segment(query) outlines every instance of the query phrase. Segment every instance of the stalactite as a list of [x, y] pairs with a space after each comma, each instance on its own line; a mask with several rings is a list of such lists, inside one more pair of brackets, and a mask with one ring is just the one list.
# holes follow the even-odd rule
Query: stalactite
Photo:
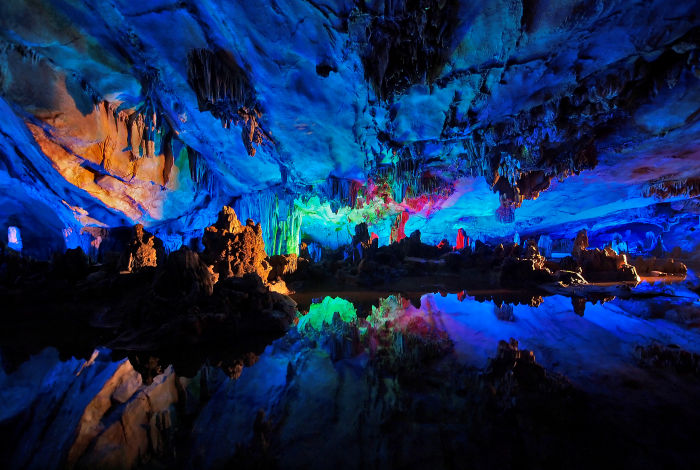
[[214, 175], [207, 167], [206, 162], [198, 151], [186, 145], [189, 167], [190, 177], [197, 191], [202, 192], [206, 192], [210, 194], [214, 194], [215, 186], [216, 183]]
[[429, 83], [436, 79], [443, 65], [449, 57], [452, 36], [457, 26], [459, 3], [453, 0], [420, 0], [408, 2], [383, 2], [383, 10], [375, 9], [363, 1], [358, 7], [359, 12], [350, 20], [357, 26], [353, 29], [364, 31], [355, 40], [365, 46], [361, 52], [361, 57], [364, 67], [365, 77], [373, 86], [376, 94], [382, 99], [388, 99], [417, 83]]
[[694, 197], [700, 195], [700, 178], [690, 178], [686, 179], [677, 179], [673, 180], [669, 179], [664, 179], [648, 183], [643, 187], [643, 196], [648, 197], [655, 196], [661, 199], [677, 196], [683, 196]]
[[282, 199], [273, 191], [267, 190], [256, 193], [246, 194], [237, 199], [233, 206], [241, 220], [248, 219], [259, 220], [262, 228], [266, 251], [270, 256], [280, 254], [299, 254], [299, 248], [303, 215], [296, 208], [294, 199], [285, 195]]
[[537, 245], [540, 254], [548, 258], [552, 256], [553, 244], [552, 239], [547, 235], [541, 235], [538, 240]]
[[352, 208], [357, 207], [357, 202], [358, 192], [361, 186], [360, 182], [354, 180], [339, 178], [331, 175], [325, 182], [317, 187], [315, 192], [322, 195], [329, 201], [334, 212], [336, 212], [340, 207], [345, 206]]
[[187, 153], [191, 180], [196, 184], [198, 180], [198, 163], [199, 155], [197, 151], [188, 146], [187, 148]]
[[501, 156], [501, 160], [498, 171], [500, 175], [506, 178], [509, 183], [512, 187], [516, 187], [521, 175], [521, 166], [520, 161], [514, 158], [510, 155], [502, 151]]
[[[153, 91], [149, 91], [145, 99], [143, 104], [134, 111], [127, 114], [126, 122], [127, 134], [127, 139], [132, 160], [137, 160], [144, 157], [151, 158], [162, 153], [163, 149], [164, 140], [173, 130], [164, 118], [151, 95]], [[118, 111], [118, 116], [126, 111]]]
[[453, 184], [426, 170], [427, 166], [420, 157], [414, 157], [410, 150], [404, 149], [401, 156], [392, 164], [384, 164], [373, 167], [368, 170], [369, 177], [379, 186], [386, 185], [390, 190], [390, 195], [393, 200], [400, 203], [409, 198], [415, 198], [427, 195], [433, 195], [448, 196], [454, 192]]
[[322, 245], [317, 242], [309, 242], [307, 245], [307, 249], [311, 260], [316, 263], [320, 262], [322, 258], [323, 250]]
[[223, 50], [213, 51], [206, 49], [193, 49], [188, 55], [188, 81], [197, 94], [200, 107], [204, 110], [211, 110], [222, 105], [228, 105], [232, 107], [230, 116], [225, 116], [224, 109], [219, 109], [223, 118], [228, 117], [232, 119], [240, 107], [251, 108], [255, 106], [254, 90], [244, 70], [240, 67], [231, 54]]
[[188, 82], [196, 94], [200, 111], [209, 111], [215, 117], [221, 121], [223, 127], [227, 129], [232, 125], [241, 127], [241, 133], [242, 141], [249, 155], [254, 156], [256, 152], [254, 145], [260, 146], [272, 140], [260, 125], [261, 113], [257, 106], [255, 91], [245, 71], [238, 64], [231, 54], [223, 50], [213, 51], [206, 49], [192, 49], [188, 55]]

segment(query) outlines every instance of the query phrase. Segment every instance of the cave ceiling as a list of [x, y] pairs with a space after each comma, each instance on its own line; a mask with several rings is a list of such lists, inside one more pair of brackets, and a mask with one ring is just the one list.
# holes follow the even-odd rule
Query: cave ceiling
[[221, 206], [235, 200], [301, 204], [309, 213], [327, 204], [331, 214], [377, 204], [388, 218], [403, 210], [411, 214], [409, 225], [437, 238], [460, 227], [492, 237], [537, 230], [566, 233], [584, 224], [601, 228], [640, 219], [653, 224], [673, 213], [697, 214], [700, 189], [700, 1], [496, 0], [473, 2], [442, 0], [380, 1], [285, 0], [255, 1], [153, 1], [7, 0], [0, 3], [0, 195], [2, 224], [21, 226], [25, 238], [69, 237], [84, 227], [141, 224], [174, 233], [199, 230], [212, 222]]

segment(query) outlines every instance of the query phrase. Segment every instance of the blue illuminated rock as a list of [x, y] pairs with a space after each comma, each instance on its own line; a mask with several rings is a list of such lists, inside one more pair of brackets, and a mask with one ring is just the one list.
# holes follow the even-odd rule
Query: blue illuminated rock
[[212, 223], [221, 207], [232, 203], [243, 219], [260, 221], [268, 255], [297, 253], [302, 239], [333, 248], [350, 242], [355, 224], [366, 222], [381, 246], [391, 241], [391, 220], [406, 213], [405, 234], [420, 230], [424, 243], [436, 244], [461, 228], [475, 240], [547, 235], [554, 241], [571, 237], [584, 226], [593, 232], [633, 224], [655, 232], [684, 232], [696, 211], [691, 200], [698, 194], [698, 93], [696, 1], [651, 1], [643, 7], [619, 0], [606, 3], [509, 3], [496, 0], [474, 4], [455, 2], [354, 2], [339, 0], [324, 4], [289, 2], [274, 5], [206, 0], [193, 9], [168, 1], [149, 6], [121, 0], [96, 7], [45, 0], [39, 8], [30, 3], [6, 2], [0, 7], [0, 55], [4, 64], [0, 89], [0, 161], [0, 217], [3, 227], [21, 227], [24, 253], [46, 258], [54, 251], [88, 245], [77, 240], [83, 228], [143, 225], [174, 251]]

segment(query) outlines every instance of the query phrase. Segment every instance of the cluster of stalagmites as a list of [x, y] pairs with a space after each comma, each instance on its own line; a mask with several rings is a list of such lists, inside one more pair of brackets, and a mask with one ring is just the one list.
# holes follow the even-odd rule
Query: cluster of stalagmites
[[202, 291], [211, 292], [211, 287], [220, 280], [231, 278], [240, 278], [252, 274], [258, 276], [264, 284], [279, 282], [285, 277], [296, 273], [307, 266], [308, 260], [293, 254], [267, 256], [261, 226], [248, 219], [244, 225], [239, 221], [235, 211], [226, 205], [219, 214], [215, 224], [206, 228], [201, 241], [205, 248], [200, 254], [184, 247], [166, 257], [162, 242], [139, 224], [132, 229], [132, 236], [120, 258], [120, 266], [123, 271], [138, 272], [145, 268], [163, 266], [169, 267], [166, 271], [173, 271], [194, 273], [204, 287]]
[[[276, 255], [269, 258], [266, 254], [261, 225], [249, 219], [243, 225], [232, 208], [225, 206], [219, 214], [215, 224], [206, 228], [201, 241], [205, 248], [201, 254], [184, 247], [168, 256], [164, 265], [169, 276], [186, 276], [196, 280], [197, 292], [212, 293], [213, 287], [217, 282], [231, 278], [243, 278], [247, 276], [255, 276], [265, 286], [282, 293], [288, 292], [284, 279], [304, 270], [309, 264], [308, 258], [299, 258], [296, 254]], [[133, 230], [133, 235], [122, 258], [122, 265], [128, 271], [134, 272], [146, 267], [154, 267], [163, 265], [165, 255], [160, 240], [144, 230], [142, 226], [138, 225]]]
[[625, 254], [618, 254], [611, 248], [589, 250], [587, 233], [584, 229], [579, 232], [575, 239], [572, 254], [586, 279], [596, 282], [613, 282], [622, 281], [639, 282], [639, 277], [634, 267], [627, 263], [627, 258]]
[[[494, 247], [477, 240], [473, 246], [453, 247], [445, 238], [437, 245], [429, 245], [422, 242], [420, 232], [416, 231], [398, 242], [379, 247], [376, 239], [371, 239], [366, 224], [359, 224], [349, 246], [333, 251], [326, 251], [322, 262], [305, 269], [305, 277], [328, 280], [330, 274], [341, 283], [371, 287], [408, 276], [431, 276], [437, 273], [449, 275], [474, 275], [477, 283], [509, 287], [558, 283], [565, 286], [578, 285], [594, 282], [635, 283], [640, 281], [637, 271], [647, 273], [656, 269], [665, 273], [685, 273], [686, 269], [683, 264], [672, 260], [639, 259], [634, 261], [634, 265], [628, 261], [626, 254], [619, 254], [609, 247], [602, 249], [588, 249], [588, 239], [585, 229], [578, 233], [574, 241], [571, 255], [555, 262], [542, 253], [535, 240], [528, 240], [523, 244], [514, 243], [500, 244]], [[551, 257], [551, 239], [541, 247]], [[476, 270], [483, 273], [479, 277], [475, 275]]]
[[632, 260], [632, 263], [640, 274], [661, 276], [666, 275], [683, 275], [687, 274], [687, 266], [683, 263], [672, 258], [659, 258], [653, 257], [649, 258], [637, 257]]
[[588, 240], [586, 231], [582, 230], [576, 236], [571, 256], [567, 256], [558, 262], [549, 261], [544, 257], [540, 255], [537, 245], [531, 240], [526, 243], [524, 253], [517, 244], [507, 248], [500, 246], [496, 249], [497, 253], [506, 253], [501, 269], [501, 284], [506, 285], [521, 284], [525, 282], [545, 283], [554, 281], [565, 285], [577, 285], [589, 282], [639, 282], [639, 277], [634, 266], [627, 263], [627, 258], [625, 254], [618, 254], [610, 248], [588, 250]]
[[[156, 286], [158, 291], [168, 291], [167, 285], [178, 285], [192, 296], [212, 293], [218, 281], [252, 275], [268, 288], [281, 293], [289, 293], [288, 286], [303, 289], [306, 282], [335, 283], [373, 287], [394, 281], [404, 277], [431, 276], [436, 273], [454, 276], [471, 275], [471, 280], [484, 285], [510, 287], [556, 283], [566, 286], [582, 285], [591, 282], [639, 282], [639, 273], [646, 275], [686, 274], [687, 269], [684, 264], [671, 258], [636, 258], [629, 262], [626, 254], [616, 252], [609, 246], [603, 249], [589, 249], [587, 231], [581, 230], [574, 239], [571, 255], [557, 261], [551, 260], [551, 239], [544, 243], [528, 240], [523, 243], [503, 243], [494, 247], [477, 240], [473, 245], [461, 242], [462, 247], [454, 247], [445, 239], [437, 245], [423, 244], [419, 230], [397, 242], [379, 247], [377, 237], [371, 237], [366, 223], [357, 225], [350, 245], [336, 250], [324, 250], [321, 261], [312, 264], [308, 246], [302, 242], [299, 256], [292, 254], [266, 256], [262, 227], [248, 219], [244, 225], [239, 221], [233, 209], [224, 206], [215, 224], [205, 229], [202, 239], [205, 248], [200, 254], [185, 248], [166, 256], [162, 242], [139, 225], [131, 229], [121, 244], [123, 250], [118, 259], [119, 270], [136, 273], [151, 269], [158, 271]], [[53, 264], [56, 270], [63, 270], [71, 279], [91, 274], [91, 278], [99, 277], [79, 250], [70, 250], [55, 258]], [[104, 233], [103, 245], [118, 246]], [[103, 256], [107, 265], [112, 258], [108, 253]]]
[[212, 226], [206, 228], [202, 240], [205, 247], [202, 257], [211, 266], [216, 278], [241, 277], [246, 274], [253, 273], [257, 274], [261, 279], [266, 280], [271, 268], [266, 260], [267, 256], [265, 252], [261, 226], [248, 219], [243, 226], [239, 221], [234, 210], [225, 206], [219, 214], [217, 222]]
[[97, 341], [97, 335], [81, 335], [80, 331], [94, 328], [102, 332], [101, 344], [116, 349], [139, 351], [182, 346], [183, 356], [187, 346], [225, 344], [232, 357], [239, 353], [259, 352], [266, 343], [284, 333], [296, 316], [296, 303], [285, 295], [286, 287], [277, 277], [296, 270], [299, 264], [294, 255], [271, 260], [266, 256], [260, 225], [249, 220], [241, 225], [232, 209], [225, 207], [214, 225], [206, 229], [203, 239], [205, 249], [201, 254], [185, 247], [166, 255], [161, 240], [138, 225], [127, 231], [114, 230], [115, 240], [105, 240], [105, 246], [121, 247], [121, 252], [104, 252], [101, 264], [91, 264], [79, 247], [56, 255], [51, 262], [37, 262], [17, 256], [3, 256], [4, 272], [0, 284], [9, 318], [20, 323], [31, 314], [35, 318], [46, 317], [46, 329], [54, 322], [67, 331], [66, 342], [75, 334], [74, 342], [85, 348], [97, 346], [86, 342]]

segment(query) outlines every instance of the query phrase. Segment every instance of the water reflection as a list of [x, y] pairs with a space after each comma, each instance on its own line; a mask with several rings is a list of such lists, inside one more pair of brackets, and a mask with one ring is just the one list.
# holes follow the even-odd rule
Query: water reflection
[[[148, 455], [163, 466], [220, 467], [241, 449], [246, 458], [266, 457], [269, 442], [294, 462], [307, 462], [298, 448], [330, 459], [342, 441], [368, 435], [388, 450], [403, 438], [408, 425], [435, 450], [445, 445], [437, 434], [431, 437], [432, 423], [453, 420], [451, 429], [464, 443], [480, 436], [497, 450], [535, 427], [552, 439], [562, 436], [566, 456], [583, 448], [600, 448], [600, 429], [612, 429], [610, 436], [627, 443], [638, 429], [654, 429], [656, 416], [684, 416], [687, 404], [696, 402], [700, 389], [692, 376], [674, 376], [673, 381], [649, 373], [638, 357], [641, 350], [648, 365], [659, 355], [670, 356], [667, 349], [643, 348], [650, 344], [672, 345], [672, 351], [700, 353], [700, 333], [688, 320], [699, 317], [697, 295], [682, 285], [666, 286], [670, 291], [653, 291], [644, 287], [626, 298], [592, 298], [525, 292], [443, 292], [396, 294], [342, 293], [334, 298], [316, 294], [304, 308], [311, 315], [265, 349], [241, 358], [227, 351], [155, 351], [125, 356], [102, 350], [84, 360], [62, 359], [55, 350], [44, 350], [12, 371], [0, 369], [0, 431], [20, 430], [0, 451], [10, 456], [14, 467], [55, 468], [62, 459], [98, 468], [115, 457], [132, 464], [129, 456]], [[682, 390], [670, 415], [668, 403], [654, 404], [664, 415], [648, 413], [650, 401]], [[588, 413], [586, 400], [571, 399], [572, 388], [591, 397], [605, 396], [594, 413]], [[608, 421], [623, 400], [626, 416], [641, 421], [629, 426]], [[591, 442], [580, 447], [576, 437], [564, 433], [572, 429], [584, 429]], [[503, 411], [519, 405], [518, 421], [510, 421]], [[551, 403], [557, 419], [542, 418]], [[367, 448], [365, 441], [350, 441], [359, 449]], [[49, 424], [34, 418], [49, 415]], [[503, 430], [514, 433], [501, 440]], [[520, 393], [530, 383], [530, 392]], [[690, 436], [685, 428], [679, 436]]]

